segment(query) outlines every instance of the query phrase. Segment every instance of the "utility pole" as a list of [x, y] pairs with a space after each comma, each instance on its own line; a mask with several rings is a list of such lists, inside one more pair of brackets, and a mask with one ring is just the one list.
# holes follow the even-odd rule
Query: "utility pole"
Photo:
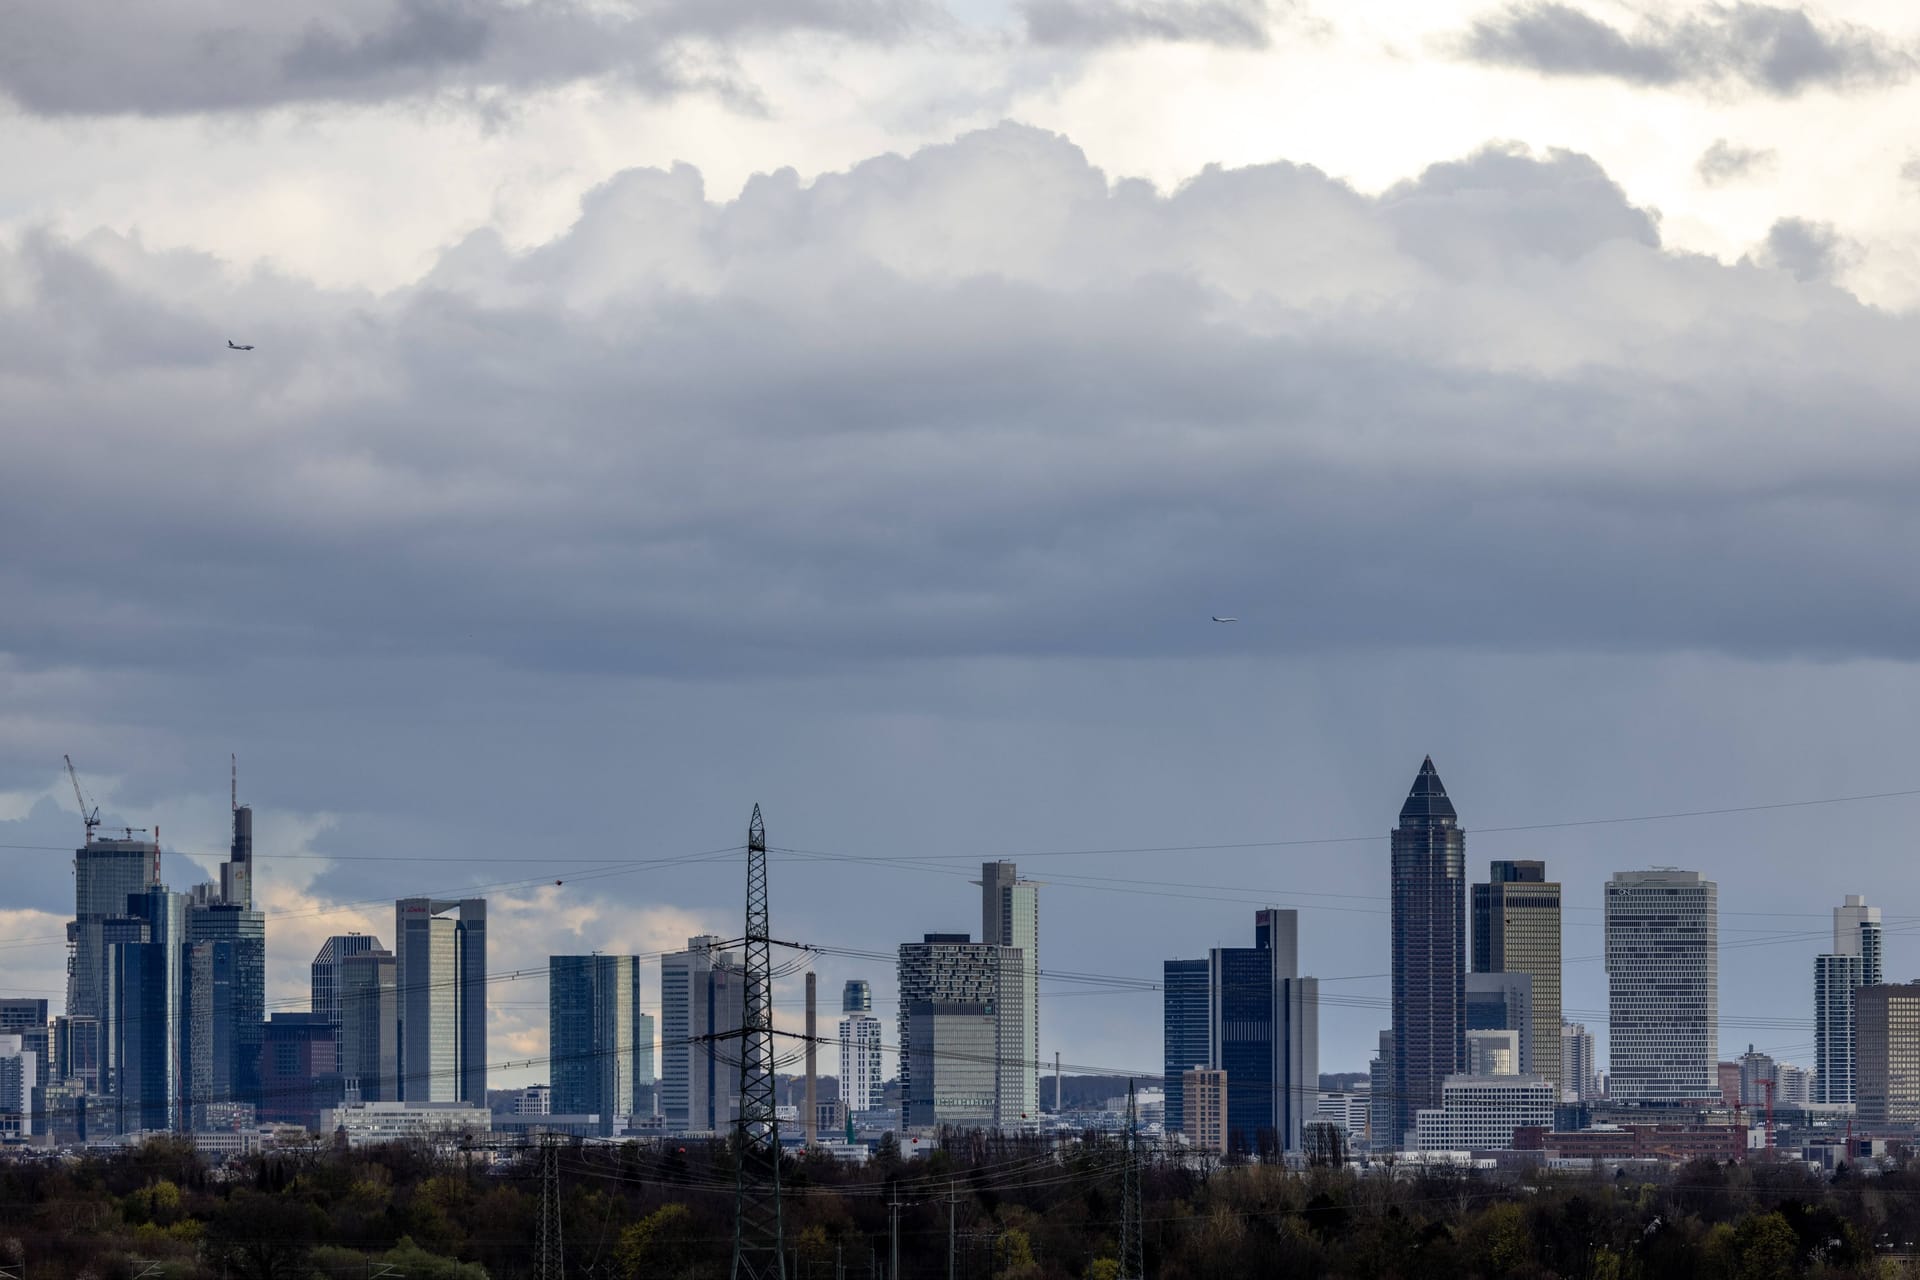
[[956, 1280], [956, 1260], [955, 1233], [957, 1210], [957, 1189], [950, 1182], [949, 1196], [948, 1280]]
[[564, 1280], [564, 1261], [559, 1178], [559, 1159], [562, 1134], [544, 1133], [539, 1136], [539, 1148], [541, 1171], [541, 1192], [538, 1215], [536, 1273], [537, 1280]]
[[1141, 1211], [1141, 1175], [1138, 1150], [1137, 1111], [1134, 1081], [1129, 1082], [1123, 1170], [1121, 1252], [1119, 1263], [1119, 1280], [1144, 1280], [1144, 1271]]
[[888, 1280], [899, 1280], [899, 1210], [901, 1206], [898, 1197], [898, 1189], [896, 1185], [890, 1207], [891, 1211], [890, 1237], [891, 1241], [891, 1260]]
[[787, 1280], [780, 1187], [780, 1150], [774, 1074], [771, 956], [766, 833], [760, 809], [756, 803], [750, 820], [747, 856], [743, 1023], [740, 1033], [740, 1113], [736, 1133], [736, 1198], [732, 1280]]
[[817, 1041], [816, 1010], [817, 975], [810, 969], [805, 976], [805, 1086], [803, 1124], [805, 1146], [809, 1151], [817, 1145], [818, 1133], [816, 1050]]

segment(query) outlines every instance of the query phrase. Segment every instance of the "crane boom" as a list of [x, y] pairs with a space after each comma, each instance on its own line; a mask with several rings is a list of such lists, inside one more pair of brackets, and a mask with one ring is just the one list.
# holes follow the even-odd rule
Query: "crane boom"
[[83, 790], [75, 768], [69, 755], [62, 755], [73, 786], [85, 830], [85, 844], [90, 845], [93, 840], [94, 832], [99, 824], [99, 810], [97, 805], [89, 806], [88, 799]]

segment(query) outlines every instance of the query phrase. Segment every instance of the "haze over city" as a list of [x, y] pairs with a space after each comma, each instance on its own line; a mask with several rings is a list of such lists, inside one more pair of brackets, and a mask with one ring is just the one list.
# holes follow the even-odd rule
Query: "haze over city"
[[[60, 757], [71, 753], [109, 830], [157, 826], [174, 888], [212, 877], [227, 848], [229, 752], [255, 815], [255, 903], [267, 912], [268, 1008], [304, 1008], [309, 961], [330, 934], [391, 932], [395, 898], [487, 896], [492, 972], [593, 951], [648, 955], [740, 931], [744, 871], [735, 854], [755, 802], [766, 812], [775, 936], [890, 956], [900, 942], [975, 927], [980, 863], [1008, 858], [1039, 885], [1043, 969], [1126, 982], [1041, 981], [1041, 1054], [1120, 1075], [1161, 1069], [1161, 960], [1246, 944], [1256, 907], [1298, 908], [1301, 971], [1321, 979], [1320, 1069], [1362, 1072], [1389, 1022], [1387, 834], [1428, 754], [1459, 811], [1472, 881], [1495, 859], [1540, 859], [1565, 890], [1564, 1007], [1607, 1044], [1600, 891], [1614, 871], [1683, 866], [1720, 885], [1719, 1055], [1812, 1060], [1811, 964], [1846, 893], [1885, 904], [1889, 980], [1915, 976], [1909, 882], [1918, 595], [1911, 570], [1920, 195], [1914, 17], [1894, 3], [1705, 7], [1651, 17], [1617, 5], [1174, 3], [660, 3], [635, 11], [428, 3], [278, 6], [234, 23], [230, 5], [114, 6], [117, 22], [32, 0], [0, 19], [0, 741], [0, 949], [8, 994], [62, 997], [80, 816]], [[545, 978], [489, 987], [493, 1057], [538, 1059], [548, 1048]], [[891, 1017], [892, 960], [821, 956], [822, 989], [863, 978]]]

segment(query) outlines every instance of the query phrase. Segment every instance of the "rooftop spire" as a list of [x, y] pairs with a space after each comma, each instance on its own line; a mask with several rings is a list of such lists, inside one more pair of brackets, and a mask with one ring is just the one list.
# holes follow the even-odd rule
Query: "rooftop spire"
[[1401, 825], [1438, 820], [1457, 821], [1457, 815], [1431, 759], [1427, 756], [1415, 778], [1400, 814]]

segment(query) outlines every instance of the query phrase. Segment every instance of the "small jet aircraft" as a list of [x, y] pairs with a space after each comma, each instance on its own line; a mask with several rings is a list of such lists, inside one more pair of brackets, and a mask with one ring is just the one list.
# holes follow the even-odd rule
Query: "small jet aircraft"
[[1237, 617], [1225, 616], [1216, 616], [1211, 616], [1211, 620], [1215, 623], [1235, 623], [1238, 621]]
[[228, 349], [238, 351], [250, 351], [254, 349], [253, 344], [237, 344], [228, 338], [227, 343]]

